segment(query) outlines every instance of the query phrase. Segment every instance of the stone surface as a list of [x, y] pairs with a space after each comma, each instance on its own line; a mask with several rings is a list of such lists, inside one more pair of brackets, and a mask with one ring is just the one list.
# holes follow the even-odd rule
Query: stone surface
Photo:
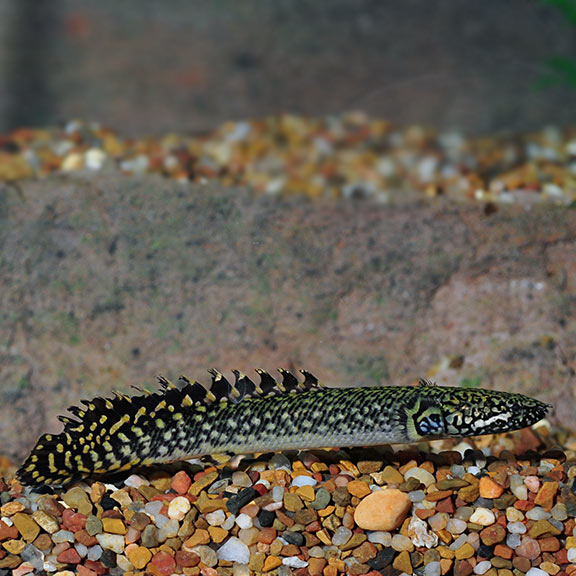
[[[110, 393], [112, 387], [128, 389], [130, 383], [148, 379], [141, 369], [144, 355], [150, 380], [171, 365], [177, 374], [186, 366], [203, 366], [209, 354], [215, 366], [281, 364], [286, 357], [302, 358], [330, 385], [393, 383], [407, 384], [434, 366], [434, 377], [444, 384], [456, 384], [477, 374], [465, 358], [474, 357], [474, 366], [482, 366], [479, 384], [536, 395], [556, 404], [556, 419], [576, 429], [570, 386], [555, 343], [562, 342], [562, 356], [568, 364], [575, 359], [576, 345], [569, 336], [576, 327], [563, 279], [573, 263], [576, 212], [548, 207], [503, 206], [488, 218], [478, 205], [412, 204], [391, 207], [362, 203], [252, 197], [245, 192], [112, 175], [93, 177], [54, 178], [21, 184], [22, 195], [8, 190], [0, 217], [3, 270], [0, 293], [5, 310], [18, 300], [23, 316], [43, 319], [43, 331], [15, 316], [0, 323], [0, 341], [14, 342], [0, 368], [0, 419], [20, 427], [22, 434], [0, 431], [0, 444], [21, 458], [41, 433], [57, 429], [56, 418], [71, 398]], [[182, 316], [182, 331], [173, 331], [173, 322], [163, 325], [154, 319]], [[465, 357], [460, 368], [447, 368], [440, 360], [454, 356]], [[210, 319], [222, 314], [235, 319], [225, 330]], [[144, 218], [143, 214], [172, 214], [171, 226], [160, 226], [161, 217]], [[104, 332], [110, 335], [106, 352], [94, 346]], [[109, 277], [95, 272], [114, 268], [116, 290]], [[22, 396], [10, 401], [16, 381], [23, 387]], [[156, 295], [171, 289], [171, 297], [159, 302]], [[30, 271], [22, 271], [19, 262], [32, 262]], [[70, 298], [82, 286], [83, 298]], [[115, 378], [103, 379], [100, 374], [112, 371]], [[555, 334], [544, 344], [542, 334]], [[70, 345], [74, 351], [74, 362], [69, 362]], [[66, 391], [66, 399], [57, 396], [60, 388]], [[69, 310], [61, 310], [61, 302], [69, 302]], [[201, 281], [216, 274], [208, 285]], [[97, 228], [97, 236], [85, 232]], [[501, 338], [491, 337], [496, 328]]]

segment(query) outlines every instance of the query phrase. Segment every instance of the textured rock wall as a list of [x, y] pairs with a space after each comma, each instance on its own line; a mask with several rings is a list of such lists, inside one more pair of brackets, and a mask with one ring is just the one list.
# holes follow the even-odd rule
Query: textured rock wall
[[251, 196], [247, 191], [175, 184], [153, 177], [139, 179], [111, 176], [59, 178], [0, 188], [0, 447], [21, 456], [42, 431], [59, 430], [55, 415], [80, 398], [136, 385], [153, 386], [157, 374], [175, 378], [182, 373], [205, 380], [205, 368], [306, 367], [331, 385], [406, 384], [429, 374], [442, 383], [486, 386], [535, 394], [558, 405], [556, 416], [563, 424], [576, 427], [574, 410], [576, 211], [549, 207], [505, 207], [486, 217], [480, 205], [425, 203], [385, 206], [361, 202], [311, 202], [302, 198], [284, 200]]

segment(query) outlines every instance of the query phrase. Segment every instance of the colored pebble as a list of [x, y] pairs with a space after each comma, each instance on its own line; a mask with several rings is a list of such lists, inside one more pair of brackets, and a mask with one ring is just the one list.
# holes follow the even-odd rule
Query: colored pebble
[[412, 505], [412, 503], [409, 496], [397, 489], [384, 489], [372, 493], [365, 497], [358, 505], [354, 513], [354, 519], [357, 525], [366, 530], [377, 530], [386, 531], [393, 530], [399, 527], [406, 517]]

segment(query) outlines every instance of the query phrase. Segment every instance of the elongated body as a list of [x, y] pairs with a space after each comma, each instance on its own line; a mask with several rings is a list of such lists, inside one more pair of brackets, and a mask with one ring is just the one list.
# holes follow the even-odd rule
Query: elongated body
[[181, 387], [161, 379], [164, 388], [156, 393], [130, 397], [118, 394], [112, 399], [99, 398], [85, 402], [86, 409], [70, 408], [77, 420], [61, 417], [66, 426], [61, 434], [42, 437], [17, 474], [26, 485], [62, 484], [87, 476], [218, 453], [237, 454], [294, 449], [364, 446], [420, 441], [424, 439], [471, 436], [504, 432], [529, 426], [544, 417], [549, 405], [522, 395], [487, 390], [440, 387], [425, 381], [416, 387], [323, 388], [308, 371], [302, 383], [287, 371], [282, 371], [283, 381], [278, 383], [266, 372], [258, 370], [261, 380], [259, 386], [237, 371], [234, 387], [214, 369], [211, 390], [183, 378]]

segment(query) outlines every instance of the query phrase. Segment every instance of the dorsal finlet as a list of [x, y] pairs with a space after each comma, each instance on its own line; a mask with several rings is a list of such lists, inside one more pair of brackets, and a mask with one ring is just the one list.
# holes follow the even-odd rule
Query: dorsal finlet
[[426, 379], [422, 378], [420, 380], [419, 378], [418, 385], [421, 386], [435, 386], [437, 385], [436, 382], [430, 379]]
[[162, 376], [158, 376], [158, 380], [163, 389], [167, 390], [168, 389], [178, 389], [178, 387], [171, 381], [167, 378], [161, 375]]
[[315, 376], [308, 371], [304, 369], [300, 369], [299, 372], [304, 376], [304, 380], [302, 384], [303, 388], [308, 390], [313, 389], [318, 389], [323, 388], [322, 384], [319, 381], [316, 376]]

